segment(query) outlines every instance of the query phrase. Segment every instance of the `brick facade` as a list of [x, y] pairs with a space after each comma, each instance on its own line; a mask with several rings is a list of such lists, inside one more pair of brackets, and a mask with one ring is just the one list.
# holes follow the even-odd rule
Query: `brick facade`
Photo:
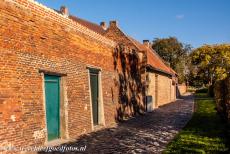
[[[32, 0], [0, 0], [0, 71], [1, 75], [0, 82], [0, 146], [23, 146], [21, 145], [34, 146], [45, 145], [47, 142], [46, 111], [44, 93], [44, 74], [54, 74], [61, 77], [61, 101], [60, 105], [61, 109], [60, 113], [61, 125], [61, 138], [66, 139], [76, 138], [80, 135], [93, 131], [91, 98], [90, 93], [89, 68], [95, 68], [100, 70], [99, 78], [100, 88], [100, 94], [103, 111], [102, 114], [102, 125], [107, 126], [119, 120], [145, 112], [146, 108], [145, 104], [146, 88], [146, 66], [148, 62], [147, 58], [149, 50], [142, 46], [136, 44], [136, 42], [122, 32], [117, 26], [117, 22], [112, 22], [108, 30], [102, 35], [102, 30], [96, 31], [87, 26], [87, 22], [80, 24], [76, 22], [77, 18], [69, 18]], [[172, 102], [174, 94], [172, 91], [172, 79], [169, 72], [169, 74], [155, 73], [150, 75], [152, 85], [150, 85], [150, 95], [156, 96], [157, 106]], [[120, 43], [124, 44], [125, 51], [116, 53], [115, 46]], [[117, 66], [114, 65], [117, 59]]]
[[92, 124], [90, 99], [89, 90], [89, 75], [87, 67], [101, 68], [102, 93], [104, 105], [104, 109], [105, 125], [115, 122], [116, 104], [112, 98], [111, 90], [116, 92], [113, 79], [115, 77], [113, 60], [114, 42], [100, 35], [88, 30], [88, 33], [71, 26], [72, 22], [69, 26], [66, 18], [54, 13], [54, 17], [43, 16], [43, 13], [53, 12], [42, 8], [38, 10], [36, 2], [30, 9], [31, 1], [18, 1], [0, 1], [0, 50], [1, 54], [0, 59], [0, 73], [1, 71], [0, 85], [0, 146], [10, 145], [15, 146], [25, 145], [29, 146], [36, 145], [44, 145], [46, 141], [46, 126], [44, 98], [44, 81], [43, 70], [61, 75], [62, 85], [63, 113], [61, 113], [64, 130], [63, 138], [74, 138], [84, 133], [92, 131]]
[[170, 103], [171, 101], [172, 103], [171, 94], [171, 85], [172, 85], [170, 77], [169, 77], [162, 75], [158, 75], [158, 98], [157, 105], [159, 106]]
[[[145, 70], [144, 66], [145, 60], [145, 55], [142, 50], [139, 49], [132, 41], [129, 36], [126, 36], [118, 26], [118, 25], [117, 21], [111, 21], [109, 26], [104, 35], [105, 36], [110, 39], [125, 47], [125, 50], [120, 53], [117, 58], [118, 58], [118, 66], [116, 70], [117, 73], [120, 78], [119, 80], [118, 78], [120, 89], [118, 93], [120, 93], [119, 98], [124, 97], [125, 97], [125, 101], [122, 99], [119, 100], [119, 113], [121, 113], [121, 117], [118, 117], [121, 119], [145, 112], [146, 111], [145, 96]], [[125, 82], [122, 82], [123, 78]], [[135, 108], [138, 108], [136, 112]]]
[[[141, 68], [142, 66], [141, 77], [142, 81], [145, 85], [145, 92], [142, 97], [151, 96], [152, 98], [153, 104], [153, 108], [170, 103], [176, 100], [176, 77], [176, 73], [169, 67], [164, 63], [162, 59], [158, 56], [156, 52], [151, 49], [149, 42], [146, 39], [143, 44], [140, 43], [134, 39], [126, 35], [119, 27], [117, 22], [115, 21], [111, 21], [109, 26], [104, 35], [105, 36], [113, 40], [118, 43], [122, 43], [123, 44], [131, 49], [135, 50], [139, 53], [139, 57], [140, 61], [139, 64]], [[152, 70], [154, 71], [149, 71], [146, 68], [147, 65], [150, 65]], [[145, 107], [146, 106], [145, 101], [144, 99], [143, 103]]]
[[176, 87], [173, 83], [172, 77], [168, 76], [169, 75], [164, 75], [161, 73], [152, 72], [148, 72], [148, 85], [147, 96], [151, 96], [153, 101], [153, 107], [156, 108], [163, 105], [170, 103], [176, 100]]

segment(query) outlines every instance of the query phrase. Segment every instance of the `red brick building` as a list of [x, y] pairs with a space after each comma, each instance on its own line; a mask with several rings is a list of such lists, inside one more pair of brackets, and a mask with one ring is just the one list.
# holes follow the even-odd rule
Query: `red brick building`
[[116, 42], [125, 44], [125, 46], [127, 46], [131, 49], [136, 50], [138, 53], [139, 60], [142, 67], [141, 74], [142, 82], [145, 86], [145, 90], [144, 94], [145, 98], [144, 102], [146, 110], [150, 111], [159, 106], [172, 102], [176, 100], [176, 72], [166, 65], [165, 63], [155, 51], [151, 48], [150, 43], [148, 40], [144, 40], [142, 44], [131, 37], [126, 35], [118, 26], [117, 22], [115, 21], [111, 21], [109, 26], [105, 33], [103, 33], [104, 35], [105, 36], [115, 41]]
[[[0, 4], [0, 68], [1, 75], [0, 82], [0, 146], [25, 146], [46, 145], [56, 139], [70, 139], [108, 125], [124, 118], [145, 112], [148, 106], [146, 103], [146, 95], [156, 96], [158, 98], [152, 107], [153, 108], [175, 100], [172, 81], [172, 72], [150, 48], [139, 43], [125, 35], [122, 31], [118, 29], [116, 22], [111, 22], [110, 27], [106, 29], [103, 22], [100, 26], [76, 17], [68, 15], [68, 11], [64, 7], [59, 11], [55, 11], [44, 6], [32, 0], [2, 0]], [[154, 75], [159, 77], [147, 84], [146, 77], [155, 79]], [[153, 83], [155, 90], [147, 88]], [[122, 43], [123, 45], [117, 46]]]

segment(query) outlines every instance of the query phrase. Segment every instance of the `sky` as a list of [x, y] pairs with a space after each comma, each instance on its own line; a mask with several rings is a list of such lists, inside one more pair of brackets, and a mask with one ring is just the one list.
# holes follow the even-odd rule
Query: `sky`
[[192, 47], [196, 48], [204, 44], [209, 44], [230, 43], [230, 0], [36, 0], [39, 2], [53, 9], [59, 9], [63, 5], [68, 7], [70, 14], [71, 14], [98, 24], [102, 21], [106, 21], [108, 25], [110, 20], [117, 20], [120, 28], [127, 34], [142, 42], [142, 40], [148, 40], [152, 41], [156, 38], [165, 38], [171, 36], [177, 37], [180, 42], [193, 45]]

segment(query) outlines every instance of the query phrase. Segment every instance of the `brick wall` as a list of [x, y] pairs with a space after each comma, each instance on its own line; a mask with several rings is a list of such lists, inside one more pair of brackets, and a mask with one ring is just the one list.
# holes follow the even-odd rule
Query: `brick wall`
[[176, 81], [177, 83], [176, 79], [177, 80], [175, 76], [173, 76], [171, 80], [172, 84], [171, 85], [171, 100], [172, 102], [176, 100]]
[[111, 21], [109, 27], [106, 32], [105, 36], [110, 39], [115, 41], [118, 44], [123, 44], [119, 47], [121, 47], [125, 50], [118, 48], [117, 52], [114, 56], [117, 62], [116, 63], [117, 67], [115, 67], [118, 77], [117, 75], [115, 79], [119, 88], [118, 94], [120, 95], [118, 100], [119, 104], [117, 107], [117, 113], [120, 113], [117, 119], [120, 120], [145, 112], [146, 108], [145, 103], [145, 84], [144, 86], [145, 78], [145, 71], [142, 66], [144, 60], [144, 55], [126, 35], [122, 32], [118, 26], [116, 21]]
[[[141, 75], [143, 76], [141, 78], [143, 83], [147, 82], [146, 93], [145, 95], [150, 96], [152, 96], [153, 102], [154, 103], [153, 107], [157, 107], [174, 101], [176, 100], [176, 91], [175, 84], [173, 84], [173, 79], [167, 75], [163, 74], [165, 73], [154, 72], [156, 73], [147, 73], [143, 71]], [[150, 53], [154, 51], [144, 51], [148, 49], [147, 48], [146, 46], [141, 48], [141, 50], [137, 47], [135, 43], [136, 43], [140, 44], [137, 46], [144, 46], [137, 42], [133, 43], [127, 36], [127, 35], [122, 32], [118, 26], [116, 22], [110, 22], [110, 25], [106, 32], [105, 36], [113, 40], [118, 43], [122, 43], [126, 46], [137, 51], [144, 57], [145, 57], [147, 52], [149, 57], [147, 57], [150, 63], [152, 64], [156, 64], [156, 66], [160, 66], [165, 69], [169, 70], [165, 64], [161, 61], [161, 59], [152, 53]], [[140, 60], [140, 65], [146, 64], [146, 58], [143, 58], [141, 62]], [[146, 82], [146, 78], [147, 76], [147, 80]], [[143, 104], [145, 103], [144, 101]]]
[[180, 84], [179, 83], [178, 88], [180, 95], [181, 95], [187, 92], [187, 88], [186, 84]]
[[106, 38], [110, 38], [110, 39], [115, 41], [115, 42], [124, 44], [125, 46], [130, 48], [133, 49], [138, 50], [138, 49], [129, 39], [126, 35], [126, 34], [123, 33], [118, 26], [118, 25], [117, 21], [112, 21], [111, 20], [110, 25], [106, 31], [105, 35], [104, 36], [108, 37]]
[[158, 103], [157, 101], [158, 106], [160, 106], [171, 102], [171, 79], [169, 77], [161, 75], [158, 75]]
[[155, 106], [154, 104], [155, 108], [156, 107], [170, 103], [174, 101], [175, 101], [175, 97], [174, 93], [175, 89], [175, 86], [172, 85], [172, 79], [169, 77], [168, 76], [157, 73], [149, 73], [148, 77], [149, 75], [148, 90], [147, 95], [152, 96]]
[[[125, 115], [132, 116], [136, 114], [135, 110], [135, 106], [130, 107], [121, 103], [121, 98], [122, 94], [121, 87], [125, 89], [128, 105], [137, 103], [139, 108], [139, 112], [145, 112], [145, 85], [146, 73], [142, 66], [145, 61], [144, 53], [137, 48], [119, 28], [113, 23], [104, 37], [53, 11], [31, 0], [5, 0], [0, 2], [0, 71], [1, 75], [0, 82], [0, 146], [5, 146], [9, 145], [16, 146], [28, 145], [26, 146], [44, 145], [47, 137], [44, 96], [44, 77], [41, 70], [59, 74], [62, 75], [63, 107], [63, 118], [66, 122], [65, 127], [65, 138], [75, 138], [82, 134], [92, 131], [92, 125], [89, 82], [89, 76], [87, 67], [95, 67], [101, 69], [102, 93], [104, 110], [105, 126], [115, 122], [118, 117], [118, 112], [123, 110]], [[156, 84], [151, 86], [150, 94], [156, 95], [157, 105], [162, 105], [171, 101], [172, 97], [171, 78], [160, 74], [151, 74], [152, 81]], [[117, 68], [114, 65], [115, 56], [114, 53], [115, 42], [122, 43], [129, 48], [118, 54]], [[126, 65], [125, 70], [122, 64]], [[134, 53], [131, 49], [135, 49]]]
[[64, 87], [66, 95], [65, 104], [67, 120], [67, 136], [74, 138], [81, 134], [92, 131], [88, 75], [87, 65], [101, 68], [105, 119], [106, 125], [115, 122], [116, 104], [113, 100], [111, 91], [116, 91], [113, 79], [115, 75], [113, 68], [113, 54], [114, 42], [89, 30], [79, 29], [80, 26], [51, 11], [32, 3], [32, 1], [21, 0], [15, 1], [8, 0], [6, 1], [0, 1], [0, 59], [0, 71], [1, 75], [0, 82], [0, 146], [12, 144], [12, 146], [20, 146], [44, 145], [46, 138], [46, 129], [44, 99], [43, 75], [39, 71], [40, 69], [62, 74], [68, 75], [62, 78], [66, 81]]
[[152, 96], [152, 100], [154, 105], [153, 104], [153, 108], [157, 108], [158, 107], [157, 104], [157, 88], [156, 84], [157, 86], [156, 74], [154, 73], [148, 73], [148, 80], [147, 78], [148, 82], [147, 95], [150, 96]]

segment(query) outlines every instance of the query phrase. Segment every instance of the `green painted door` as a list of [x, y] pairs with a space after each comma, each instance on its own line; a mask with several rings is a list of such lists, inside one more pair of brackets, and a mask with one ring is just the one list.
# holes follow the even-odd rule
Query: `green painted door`
[[93, 123], [94, 125], [98, 125], [98, 100], [99, 95], [98, 94], [98, 73], [93, 71], [91, 71], [90, 74], [90, 78], [91, 94], [92, 105], [93, 119]]
[[45, 90], [46, 108], [46, 115], [47, 125], [48, 141], [56, 139], [60, 138], [59, 137], [59, 133], [60, 127], [59, 129], [60, 123], [60, 110], [59, 106], [60, 96], [60, 88], [59, 83], [60, 77], [48, 75], [45, 75]]

